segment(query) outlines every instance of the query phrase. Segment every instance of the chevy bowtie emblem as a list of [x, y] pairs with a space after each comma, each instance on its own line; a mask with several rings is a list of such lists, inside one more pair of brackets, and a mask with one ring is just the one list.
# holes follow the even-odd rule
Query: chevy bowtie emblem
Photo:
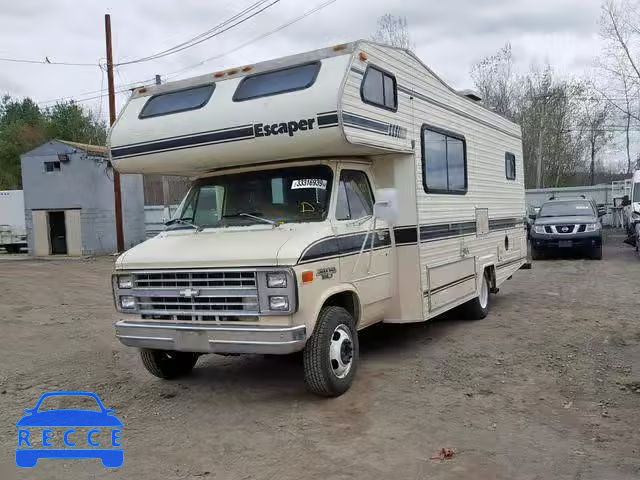
[[189, 298], [193, 298], [198, 296], [200, 294], [200, 290], [188, 288], [183, 290], [179, 291], [179, 295], [183, 297]]

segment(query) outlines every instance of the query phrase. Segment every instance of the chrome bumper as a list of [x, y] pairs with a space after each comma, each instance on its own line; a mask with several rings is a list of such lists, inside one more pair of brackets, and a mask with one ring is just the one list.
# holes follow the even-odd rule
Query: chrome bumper
[[153, 322], [142, 320], [121, 320], [115, 324], [116, 336], [124, 345], [140, 348], [180, 351], [188, 351], [202, 353], [236, 353], [287, 354], [302, 350], [306, 341], [306, 327], [303, 325], [287, 327], [271, 326], [226, 325], [160, 322]]

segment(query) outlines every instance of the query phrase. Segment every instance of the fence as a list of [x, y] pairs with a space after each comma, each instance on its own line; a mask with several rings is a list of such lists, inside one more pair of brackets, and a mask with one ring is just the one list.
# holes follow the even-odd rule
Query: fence
[[613, 197], [622, 196], [613, 191], [611, 184], [598, 184], [600, 185], [588, 186], [554, 188], [530, 189], [525, 191], [526, 206], [531, 207], [539, 207], [552, 196], [557, 198], [570, 197], [578, 197], [583, 195], [587, 198], [591, 198], [599, 205], [605, 205], [607, 209], [607, 214], [601, 219], [604, 225], [614, 225], [613, 204]]

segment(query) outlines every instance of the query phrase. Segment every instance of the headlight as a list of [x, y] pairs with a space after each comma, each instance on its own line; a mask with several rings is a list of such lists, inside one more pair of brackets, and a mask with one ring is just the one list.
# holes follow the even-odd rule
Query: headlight
[[285, 311], [289, 310], [289, 300], [288, 296], [269, 296], [269, 306], [270, 310], [281, 311]]
[[122, 289], [128, 289], [133, 288], [133, 278], [130, 276], [119, 276], [118, 279], [118, 287]]
[[136, 298], [132, 296], [121, 296], [120, 299], [120, 304], [121, 308], [127, 310], [131, 310], [136, 309], [137, 305], [136, 300]]
[[535, 225], [534, 228], [534, 232], [539, 234], [543, 234], [547, 232], [545, 232], [545, 227], [542, 225]]
[[595, 223], [591, 224], [587, 224], [586, 227], [586, 232], [594, 232], [600, 229], [600, 224], [598, 223]]
[[267, 288], [287, 288], [287, 275], [283, 272], [275, 272], [273, 273], [267, 273]]

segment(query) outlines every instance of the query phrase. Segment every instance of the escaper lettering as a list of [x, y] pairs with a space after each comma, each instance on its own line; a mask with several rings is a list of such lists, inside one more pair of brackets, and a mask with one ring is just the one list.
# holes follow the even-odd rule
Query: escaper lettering
[[312, 130], [314, 129], [315, 118], [310, 118], [308, 119], [302, 119], [298, 121], [293, 121], [269, 124], [260, 123], [254, 124], [254, 131], [255, 137], [262, 137], [275, 136], [284, 134], [288, 134], [292, 138], [296, 132]]

